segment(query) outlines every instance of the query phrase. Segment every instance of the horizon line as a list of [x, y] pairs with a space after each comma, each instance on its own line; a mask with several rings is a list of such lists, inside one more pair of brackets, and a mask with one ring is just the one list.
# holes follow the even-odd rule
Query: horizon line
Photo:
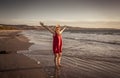
[[[62, 26], [75, 27], [84, 28], [97, 29], [120, 29], [120, 28], [108, 27], [85, 27], [79, 26], [67, 25], [60, 25]], [[5, 25], [21, 25], [30, 26], [34, 26], [32, 27], [37, 26], [41, 26], [39, 25], [35, 25], [23, 24], [4, 24], [0, 23], [0, 26]], [[56, 26], [54, 25], [47, 25], [50, 26]]]

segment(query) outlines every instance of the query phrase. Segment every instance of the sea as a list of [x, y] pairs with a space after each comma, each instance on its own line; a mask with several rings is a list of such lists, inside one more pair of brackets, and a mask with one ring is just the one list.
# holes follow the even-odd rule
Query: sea
[[[62, 61], [63, 67], [67, 70], [62, 70], [62, 77], [59, 78], [79, 78], [80, 75], [83, 75], [87, 78], [91, 77], [92, 78], [102, 78], [106, 77], [111, 78], [116, 78], [120, 77], [120, 54], [120, 31], [118, 30], [81, 30], [83, 31], [77, 30], [73, 30], [69, 31], [67, 30], [62, 33], [63, 42]], [[50, 77], [56, 76], [54, 74], [53, 76], [54, 59], [54, 55], [52, 50], [52, 46], [53, 36], [49, 31], [45, 30], [26, 30], [20, 33], [22, 34], [28, 38], [30, 43], [34, 43], [28, 48], [30, 49], [26, 50], [18, 51], [18, 53], [22, 53], [23, 54], [31, 59], [35, 60], [36, 64], [41, 64], [44, 66], [46, 73], [47, 71]], [[74, 73], [74, 75], [69, 74], [71, 73]], [[93, 74], [95, 73], [100, 73], [98, 74]], [[109, 73], [112, 73], [110, 76]], [[114, 71], [116, 72], [113, 72]], [[98, 76], [99, 75], [101, 76]]]
[[[120, 55], [120, 31], [93, 31], [95, 30], [91, 31], [84, 31], [86, 30], [82, 31], [79, 30], [75, 31], [66, 31], [62, 33], [63, 43], [63, 54], [66, 55], [77, 56], [81, 55], [85, 55], [89, 54], [97, 56], [116, 56]], [[52, 44], [53, 36], [50, 32], [46, 31], [30, 30], [26, 30], [28, 31], [24, 31], [20, 34], [22, 34], [28, 38], [30, 43], [34, 43], [33, 44], [30, 48], [29, 46], [29, 51], [32, 51], [47, 50], [51, 51], [52, 54]]]

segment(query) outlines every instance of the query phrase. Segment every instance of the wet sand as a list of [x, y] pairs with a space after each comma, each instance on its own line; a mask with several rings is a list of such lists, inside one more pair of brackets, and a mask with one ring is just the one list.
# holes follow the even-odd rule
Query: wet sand
[[22, 31], [14, 30], [2, 30], [4, 31], [0, 31], [0, 78], [46, 78], [47, 76], [44, 71], [41, 65], [39, 65], [33, 60], [31, 60], [31, 59], [27, 57], [22, 54], [17, 54], [17, 51], [22, 50], [27, 50], [31, 45], [31, 43], [29, 43], [27, 38], [20, 34], [18, 34]]
[[52, 53], [49, 52], [52, 52], [48, 50], [44, 51], [46, 50], [42, 50], [40, 51], [36, 51], [29, 53], [31, 52], [27, 53], [29, 52], [23, 53], [27, 56], [33, 59], [39, 60], [41, 64], [43, 67], [43, 68], [50, 78], [120, 78], [120, 58], [108, 57], [100, 57], [98, 56], [99, 57], [89, 56], [91, 55], [87, 56], [82, 56], [78, 57], [68, 56], [63, 54], [62, 59], [62, 67], [58, 70], [57, 71], [54, 67], [53, 57]]
[[63, 37], [63, 51], [62, 62], [62, 66], [59, 71], [54, 68], [54, 56], [52, 50], [51, 51], [52, 45], [52, 39], [51, 35], [47, 32], [39, 31], [28, 31], [24, 34], [32, 41], [30, 42], [34, 42], [34, 43], [30, 48], [29, 47], [30, 51], [20, 51], [17, 53], [23, 54], [36, 61], [36, 62], [39, 61], [40, 63], [43, 67], [42, 67], [48, 75], [48, 78], [120, 78], [120, 56], [119, 41], [120, 37], [119, 36], [119, 31], [118, 33], [114, 32], [106, 32], [109, 33], [113, 33], [111, 34], [104, 34], [103, 30], [100, 35], [99, 32], [95, 32], [94, 34], [80, 33], [64, 32]]
[[16, 51], [21, 50], [27, 49], [26, 50], [30, 47], [31, 43], [27, 42], [30, 41], [24, 36], [18, 33], [22, 32], [19, 30], [1, 30], [0, 33], [0, 51], [5, 51], [10, 52], [14, 53], [12, 52], [16, 53]]
[[[2, 50], [7, 50], [8, 52], [8, 54], [0, 54], [0, 78], [120, 78], [120, 61], [119, 52], [117, 57], [103, 56], [94, 56], [91, 54], [79, 54], [79, 56], [77, 56], [70, 54], [65, 54], [69, 52], [76, 52], [77, 54], [76, 50], [72, 50], [67, 48], [63, 48], [62, 65], [62, 67], [58, 70], [57, 71], [54, 67], [54, 63], [53, 61], [54, 57], [51, 50], [38, 50], [30, 51], [26, 49], [29, 47], [30, 47], [30, 42], [29, 44], [25, 37], [22, 37], [21, 39], [20, 35], [16, 34], [16, 36], [17, 38], [14, 37], [15, 35], [13, 37], [9, 36], [1, 35], [1, 39], [0, 41], [3, 40], [4, 42], [4, 47], [3, 46]], [[5, 43], [7, 41], [4, 39], [7, 39], [9, 43]], [[8, 46], [9, 44], [13, 46], [5, 47], [6, 46]], [[16, 44], [18, 45], [18, 44], [22, 46], [15, 46]], [[11, 43], [11, 39], [13, 43], [15, 44]], [[15, 47], [13, 48], [11, 50], [11, 47]], [[18, 49], [13, 49], [16, 47]], [[19, 48], [19, 47], [23, 47], [24, 48]], [[39, 64], [36, 63], [39, 61]], [[6, 37], [10, 37], [10, 38], [6, 38]], [[1, 46], [2, 46], [1, 42], [0, 45]], [[17, 40], [17, 41], [14, 40], [18, 39]], [[81, 50], [78, 51], [81, 52]], [[15, 52], [18, 51], [17, 53]], [[41, 49], [41, 46], [40, 47]]]

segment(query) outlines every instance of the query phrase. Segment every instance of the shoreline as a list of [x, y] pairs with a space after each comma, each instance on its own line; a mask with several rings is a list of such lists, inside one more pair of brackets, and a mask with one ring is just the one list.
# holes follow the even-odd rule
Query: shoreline
[[0, 32], [0, 51], [3, 51], [15, 53], [19, 50], [27, 50], [32, 44], [33, 43], [29, 43], [29, 39], [21, 34], [19, 33], [23, 31], [21, 30], [3, 30], [1, 31]]
[[[23, 52], [23, 54], [35, 60], [40, 61], [41, 66], [42, 65], [49, 77], [55, 78], [80, 78], [78, 77], [87, 78], [119, 78], [120, 76], [119, 71], [120, 73], [120, 68], [119, 63], [120, 65], [119, 57], [119, 45], [113, 44], [109, 44], [109, 42], [119, 41], [120, 40], [116, 40], [120, 38], [117, 34], [117, 36], [113, 35], [114, 34], [108, 36], [108, 35], [101, 34], [103, 35], [96, 35], [99, 33], [93, 34], [89, 34], [83, 33], [85, 34], [77, 33], [72, 33], [71, 32], [71, 36], [66, 36], [70, 34], [70, 33], [67, 32], [63, 34], [64, 44], [62, 57], [62, 61], [61, 62], [62, 66], [59, 71], [56, 71], [54, 67], [54, 56], [49, 44], [51, 44], [51, 38], [48, 34], [48, 32], [31, 31], [27, 31], [26, 34], [33, 43], [34, 43], [34, 40], [36, 46], [29, 52]], [[78, 39], [73, 39], [76, 38]], [[118, 50], [115, 49], [117, 49], [118, 47]], [[44, 48], [45, 46], [45, 50]], [[78, 35], [79, 34], [81, 35]]]
[[26, 56], [22, 54], [17, 53], [17, 51], [22, 50], [28, 50], [28, 49], [32, 44], [33, 43], [29, 43], [29, 39], [23, 35], [19, 33], [23, 31], [19, 30], [1, 30], [0, 33], [0, 77], [3, 78], [22, 78], [20, 77], [25, 78], [47, 78], [47, 76], [44, 70], [41, 65], [36, 63], [37, 62], [33, 60]]
[[[39, 33], [38, 36], [36, 37], [34, 36], [34, 32], [27, 32], [30, 36], [30, 37], [26, 35], [22, 34], [14, 34], [16, 33], [15, 31], [13, 36], [10, 32], [5, 31], [10, 34], [8, 35], [6, 34], [0, 34], [0, 41], [3, 40], [5, 44], [0, 44], [5, 46], [8, 48], [3, 48], [7, 50], [7, 51], [11, 51], [10, 50], [12, 51], [6, 54], [0, 54], [0, 77], [3, 78], [46, 78], [80, 78], [78, 77], [87, 78], [119, 78], [120, 76], [120, 62], [119, 53], [116, 47], [120, 48], [119, 47], [119, 45], [117, 45], [105, 43], [104, 44], [100, 42], [96, 43], [93, 42], [95, 41], [86, 41], [86, 38], [92, 38], [90, 37], [82, 36], [80, 37], [85, 37], [81, 43], [77, 45], [81, 47], [80, 48], [79, 50], [75, 50], [78, 48], [70, 48], [71, 45], [72, 46], [74, 46], [75, 42], [73, 45], [71, 43], [71, 39], [66, 39], [67, 41], [70, 40], [70, 43], [65, 43], [66, 47], [64, 46], [63, 50], [62, 63], [61, 62], [62, 66], [60, 69], [61, 70], [56, 70], [54, 66], [54, 57], [51, 50], [47, 47], [49, 49], [44, 49], [42, 47], [43, 43], [42, 45], [37, 45], [38, 48], [42, 48], [43, 50], [37, 50], [35, 47], [35, 50], [29, 50], [24, 52], [24, 50], [26, 50], [28, 49], [26, 45], [30, 44], [28, 39], [32, 40], [31, 36], [35, 37], [35, 39], [41, 39], [40, 43], [48, 41], [46, 40], [48, 39], [44, 40], [44, 37], [45, 39], [47, 34], [43, 33], [45, 34]], [[107, 39], [108, 42], [113, 42], [111, 41], [115, 40], [117, 41], [115, 36], [110, 37], [113, 38], [113, 37], [116, 39], [111, 40]], [[99, 36], [95, 36], [94, 35], [94, 40], [97, 37], [97, 40], [101, 42], [101, 38], [98, 40], [98, 37]], [[16, 53], [16, 51], [20, 50], [21, 52]], [[103, 36], [104, 40], [102, 41], [104, 41], [106, 36]], [[111, 46], [113, 47], [111, 51]], [[89, 43], [93, 43], [94, 44], [89, 44]], [[69, 45], [67, 44], [70, 44], [70, 46], [67, 46]], [[29, 38], [24, 37], [26, 36]], [[90, 45], [90, 48], [86, 48], [89, 47]], [[40, 36], [39, 34], [40, 34], [42, 35]], [[45, 37], [43, 36], [44, 34], [45, 36]], [[49, 38], [48, 35], [47, 38]], [[94, 49], [91, 48], [94, 47]], [[67, 37], [70, 38], [72, 37]], [[89, 39], [92, 40], [93, 40], [93, 39]], [[13, 41], [16, 40], [15, 42]], [[7, 45], [10, 44], [12, 45]], [[88, 45], [83, 45], [86, 44]], [[105, 47], [108, 46], [107, 48]], [[20, 47], [22, 48], [17, 48]], [[115, 50], [113, 49], [116, 48]], [[105, 48], [105, 52], [104, 50]]]

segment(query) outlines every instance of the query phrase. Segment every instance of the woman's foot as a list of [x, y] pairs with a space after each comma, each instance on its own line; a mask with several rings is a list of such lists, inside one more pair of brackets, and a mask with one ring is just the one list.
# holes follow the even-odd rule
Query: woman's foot
[[61, 63], [60, 65], [59, 63], [59, 67], [62, 67]]
[[56, 65], [55, 67], [58, 71], [59, 69], [59, 65]]

